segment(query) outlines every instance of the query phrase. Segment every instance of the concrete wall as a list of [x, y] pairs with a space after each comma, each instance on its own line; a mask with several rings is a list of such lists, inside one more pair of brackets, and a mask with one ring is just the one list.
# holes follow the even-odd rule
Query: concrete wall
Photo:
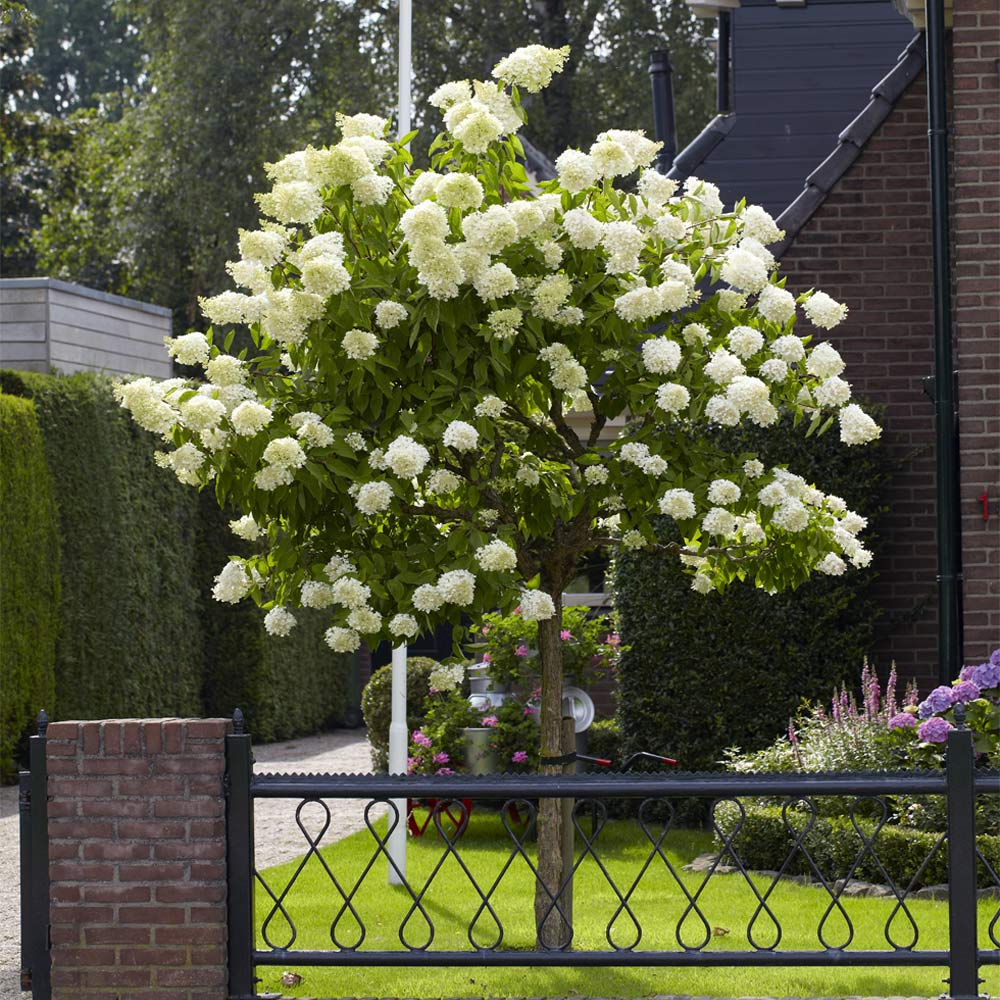
[[102, 371], [113, 374], [141, 374], [164, 378], [171, 376], [171, 364], [163, 345], [163, 338], [171, 334], [171, 312], [164, 308], [49, 278], [0, 279], [0, 366], [31, 371], [71, 373], [86, 370]]

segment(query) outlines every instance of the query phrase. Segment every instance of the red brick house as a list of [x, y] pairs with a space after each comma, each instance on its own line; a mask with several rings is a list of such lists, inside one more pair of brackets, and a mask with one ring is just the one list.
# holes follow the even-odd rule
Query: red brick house
[[[930, 184], [924, 36], [886, 0], [809, 0], [792, 6], [779, 0], [727, 0], [732, 27], [732, 102], [676, 160], [672, 176], [696, 175], [719, 184], [728, 203], [741, 196], [768, 206], [787, 235], [779, 250], [792, 289], [819, 287], [850, 306], [849, 318], [828, 337], [845, 357], [856, 396], [886, 406], [884, 439], [898, 467], [890, 488], [876, 596], [884, 610], [876, 654], [880, 666], [895, 658], [902, 675], [918, 678], [923, 689], [938, 682], [938, 624], [934, 405], [924, 382], [934, 375]], [[1000, 15], [994, 0], [954, 0], [949, 88], [953, 329], [959, 438], [964, 662], [981, 663], [1000, 642]], [[844, 99], [876, 68], [879, 51], [884, 62], [871, 90], [845, 114]], [[830, 131], [824, 153], [811, 163], [824, 129]], [[798, 172], [797, 191], [789, 198], [788, 178]], [[766, 75], [780, 91], [760, 93]], [[785, 42], [806, 47], [789, 56]]]

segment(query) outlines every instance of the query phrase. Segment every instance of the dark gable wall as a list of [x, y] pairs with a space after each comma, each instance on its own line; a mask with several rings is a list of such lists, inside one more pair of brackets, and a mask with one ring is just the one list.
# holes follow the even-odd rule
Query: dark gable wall
[[840, 132], [868, 102], [872, 88], [885, 76], [915, 32], [911, 24], [894, 10], [889, 0], [810, 0], [805, 7], [779, 8], [774, 0], [745, 0], [733, 16], [733, 84], [735, 124], [731, 132], [695, 172], [719, 185], [727, 205], [746, 195], [749, 201], [761, 204], [776, 217], [801, 192], [804, 178], [832, 151]]

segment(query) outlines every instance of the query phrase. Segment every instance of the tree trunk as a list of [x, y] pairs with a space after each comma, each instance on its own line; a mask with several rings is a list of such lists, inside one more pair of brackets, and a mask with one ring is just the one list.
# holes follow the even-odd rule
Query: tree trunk
[[[539, 804], [538, 823], [538, 878], [535, 895], [535, 916], [538, 947], [546, 949], [561, 948], [569, 943], [570, 933], [568, 898], [570, 887], [566, 887], [567, 904], [560, 897], [553, 903], [562, 883], [563, 861], [562, 857], [563, 823], [561, 803], [559, 799], [542, 799]], [[563, 754], [562, 727], [562, 651], [560, 635], [562, 624], [561, 588], [553, 588], [551, 595], [556, 607], [556, 614], [547, 620], [539, 622], [538, 639], [541, 668], [541, 756], [557, 757]], [[546, 765], [542, 769], [543, 774], [561, 774], [561, 765]]]

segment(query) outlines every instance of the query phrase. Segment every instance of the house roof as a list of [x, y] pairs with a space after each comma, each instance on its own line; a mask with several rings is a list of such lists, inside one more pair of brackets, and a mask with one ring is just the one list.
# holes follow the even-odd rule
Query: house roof
[[888, 116], [895, 104], [924, 67], [924, 35], [916, 35], [898, 57], [895, 67], [872, 89], [870, 100], [864, 108], [838, 136], [838, 142], [828, 156], [806, 177], [804, 190], [776, 219], [779, 228], [785, 229], [786, 237], [774, 252], [779, 256], [787, 249], [797, 234], [825, 200], [829, 193], [858, 157], [865, 146]]

